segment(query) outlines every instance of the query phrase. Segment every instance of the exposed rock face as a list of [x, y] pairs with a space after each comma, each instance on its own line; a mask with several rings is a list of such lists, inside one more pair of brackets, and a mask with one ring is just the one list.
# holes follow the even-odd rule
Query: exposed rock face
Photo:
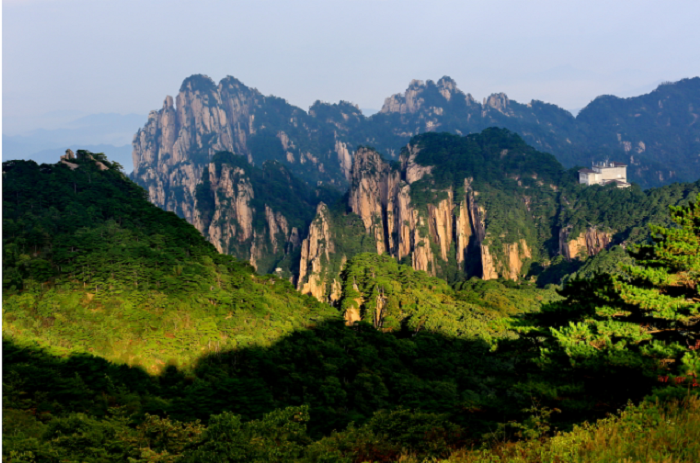
[[352, 326], [356, 322], [361, 320], [360, 309], [356, 307], [350, 307], [345, 311], [344, 316], [345, 321], [347, 326]]
[[513, 115], [512, 111], [509, 110], [509, 100], [505, 93], [499, 93], [497, 94], [493, 94], [488, 97], [484, 99], [483, 108], [483, 115], [485, 116], [488, 110], [491, 109], [495, 110], [505, 115]]
[[[297, 176], [314, 185], [320, 181], [345, 189], [350, 181], [352, 162], [351, 146], [372, 145], [388, 159], [396, 159], [396, 148], [408, 142], [412, 136], [425, 132], [446, 131], [461, 134], [478, 132], [489, 126], [505, 127], [518, 132], [527, 143], [541, 150], [557, 154], [565, 166], [588, 165], [602, 149], [614, 153], [617, 161], [628, 163], [630, 179], [646, 186], [655, 186], [675, 181], [696, 180], [700, 167], [697, 157], [700, 125], [696, 123], [700, 102], [695, 101], [700, 78], [687, 79], [672, 85], [664, 85], [650, 94], [634, 98], [598, 97], [576, 117], [561, 108], [535, 100], [527, 104], [515, 102], [502, 93], [490, 95], [481, 102], [462, 92], [451, 78], [444, 77], [436, 82], [412, 80], [405, 92], [387, 98], [382, 110], [371, 118], [365, 118], [356, 106], [346, 102], [331, 104], [317, 102], [306, 112], [275, 97], [267, 97], [229, 76], [217, 84], [204, 76], [198, 75], [185, 79], [176, 98], [166, 97], [160, 110], [151, 112], [147, 124], [134, 136], [134, 180], [148, 190], [150, 199], [161, 208], [173, 211], [191, 221], [194, 187], [212, 154], [222, 149], [245, 156], [257, 166], [270, 159], [282, 162]], [[407, 181], [423, 174], [409, 169]], [[610, 117], [599, 117], [601, 111], [609, 114], [611, 106], [617, 108]], [[687, 167], [682, 172], [676, 168], [679, 164]], [[683, 114], [672, 112], [683, 106]], [[674, 159], [669, 164], [659, 159]]]
[[520, 275], [523, 265], [523, 261], [532, 257], [532, 253], [524, 239], [522, 239], [516, 243], [507, 243], [504, 245], [507, 262], [508, 279], [517, 281]]
[[72, 170], [74, 170], [80, 167], [79, 164], [69, 161], [73, 161], [77, 159], [84, 160], [89, 160], [94, 162], [94, 163], [100, 171], [104, 171], [110, 169], [104, 163], [94, 157], [93, 154], [96, 154], [85, 150], [78, 150], [78, 156], [75, 155], [71, 149], [67, 149], [64, 155], [60, 155], [60, 163], [61, 163], [67, 166]]
[[430, 175], [433, 168], [432, 166], [423, 166], [416, 163], [415, 159], [418, 153], [418, 148], [409, 144], [407, 148], [409, 154], [401, 158], [402, 167], [404, 171], [404, 177], [406, 182], [410, 184], [421, 179], [426, 175]]
[[330, 212], [324, 203], [320, 203], [317, 208], [316, 217], [310, 226], [307, 238], [303, 240], [301, 251], [301, 260], [299, 272], [299, 290], [304, 294], [309, 294], [322, 301], [326, 301], [326, 286], [323, 276], [324, 268], [330, 260], [330, 254], [336, 252], [330, 231]]
[[[345, 186], [352, 162], [348, 148], [347, 127], [325, 121], [320, 125], [314, 117], [276, 97], [266, 97], [230, 76], [223, 79], [218, 85], [206, 76], [196, 75], [184, 80], [176, 99], [167, 96], [161, 109], [150, 113], [146, 125], [136, 133], [133, 141], [134, 179], [148, 189], [151, 201], [163, 208], [181, 213], [179, 205], [183, 200], [180, 194], [182, 187], [191, 192], [195, 190], [188, 174], [181, 171], [183, 164], [195, 166], [195, 179], [199, 178], [202, 168], [217, 151], [228, 151], [244, 156], [251, 162], [258, 165], [267, 160], [276, 160], [285, 164], [298, 176], [314, 183], [320, 181]], [[343, 111], [347, 110], [344, 105], [338, 112], [350, 119]], [[309, 152], [310, 143], [317, 148]], [[325, 140], [319, 144], [315, 139]]]
[[73, 151], [71, 149], [67, 149], [65, 152], [65, 154], [60, 157], [60, 160], [63, 160], [68, 161], [73, 160], [76, 158]]
[[176, 99], [177, 109], [173, 104], [173, 97], [167, 96], [160, 111], [151, 111], [145, 127], [139, 130], [135, 136], [133, 146], [134, 172], [140, 172], [145, 168], [156, 165], [162, 169], [166, 166], [172, 167], [181, 162], [190, 161], [193, 153], [204, 151], [204, 155], [210, 155], [217, 151], [231, 151], [247, 155], [246, 138], [250, 131], [251, 113], [251, 106], [260, 95], [256, 91], [248, 89], [233, 78], [223, 80], [218, 88], [211, 80], [202, 76], [194, 76], [185, 80]]
[[481, 257], [483, 272], [482, 278], [485, 280], [498, 279], [498, 274], [496, 270], [496, 264], [493, 257], [490, 252], [489, 246], [485, 245], [481, 245]]
[[425, 87], [425, 82], [418, 80], [412, 80], [410, 83], [408, 88], [404, 94], [396, 94], [386, 99], [380, 113], [395, 113], [397, 112], [401, 114], [414, 113], [418, 111], [425, 100], [419, 97]]
[[391, 235], [394, 227], [389, 225], [389, 216], [393, 217], [394, 201], [400, 181], [400, 174], [397, 170], [392, 172], [390, 166], [384, 162], [376, 151], [365, 148], [362, 148], [356, 153], [351, 175], [351, 186], [349, 194], [349, 206], [352, 211], [361, 217], [367, 232], [375, 237], [377, 249], [377, 253], [381, 254], [390, 251], [394, 244]]
[[253, 212], [250, 203], [254, 196], [253, 188], [243, 169], [224, 165], [218, 173], [215, 164], [210, 164], [208, 170], [211, 189], [215, 202], [215, 209], [213, 217], [207, 224], [198, 212], [194, 214], [194, 224], [199, 231], [211, 241], [220, 253], [227, 253], [232, 240], [240, 243], [249, 240], [253, 237]]
[[587, 228], [582, 234], [572, 239], [570, 235], [571, 228], [567, 227], [560, 231], [559, 236], [559, 245], [560, 253], [568, 260], [596, 255], [601, 251], [608, 248], [612, 243], [612, 233], [600, 230], [594, 227]]
[[335, 140], [335, 152], [337, 153], [339, 162], [343, 173], [345, 177], [349, 180], [350, 178], [352, 166], [352, 158], [349, 151], [346, 143]]
[[[277, 268], [277, 263], [288, 255], [299, 251], [301, 240], [298, 228], [290, 226], [290, 219], [285, 215], [289, 211], [277, 210], [265, 203], [266, 199], [256, 194], [256, 188], [251, 179], [251, 173], [241, 166], [218, 161], [209, 163], [203, 170], [203, 179], [198, 183], [196, 194], [192, 193], [194, 203], [191, 208], [185, 209], [186, 215], [192, 217], [191, 222], [216, 248], [219, 252], [233, 255], [249, 262], [259, 271], [270, 272]], [[257, 195], [258, 206], [253, 205]], [[289, 194], [292, 195], [296, 192], [290, 189]], [[268, 170], [267, 175], [275, 173]]]
[[[166, 97], [161, 110], [150, 112], [147, 124], [134, 136], [133, 147], [134, 172], [131, 177], [147, 190], [151, 202], [166, 210], [173, 211], [193, 224], [213, 243], [218, 250], [249, 261], [256, 266], [299, 247], [310, 218], [300, 227], [292, 227], [286, 210], [273, 210], [269, 204], [253, 207], [254, 187], [242, 169], [229, 166], [217, 171], [211, 161], [217, 152], [226, 151], [242, 155], [255, 165], [262, 166], [264, 161], [278, 161], [314, 185], [319, 181], [342, 186], [349, 180], [352, 161], [346, 127], [332, 121], [319, 124], [316, 118], [276, 97], [266, 97], [231, 77], [224, 78], [218, 85], [206, 76], [196, 75], [184, 81], [176, 98]], [[360, 110], [351, 105], [326, 105], [318, 103], [316, 107], [320, 117], [329, 111], [347, 124], [362, 117]], [[196, 211], [203, 206], [197, 200], [198, 187], [208, 189], [213, 209], [204, 216]], [[264, 217], [265, 229], [254, 230], [253, 217]], [[316, 200], [308, 212], [309, 217], [315, 208]], [[261, 270], [269, 271], [265, 264]], [[320, 138], [324, 142], [311, 141]]]
[[[399, 260], [409, 258], [413, 268], [434, 275], [443, 274], [450, 262], [456, 262], [459, 268], [466, 273], [467, 263], [470, 269], [478, 269], [478, 276], [487, 280], [502, 277], [518, 280], [525, 260], [532, 257], [532, 252], [524, 239], [506, 245], [501, 260], [495, 256], [487, 243], [488, 233], [485, 225], [486, 209], [476, 201], [478, 193], [472, 190], [471, 179], [465, 179], [461, 197], [456, 197], [453, 188], [436, 191], [437, 200], [421, 206], [414, 205], [411, 196], [412, 184], [430, 174], [431, 169], [414, 162], [419, 150], [409, 145], [402, 156], [399, 169], [394, 169], [373, 150], [361, 147], [355, 154], [348, 200], [349, 209], [361, 219], [365, 231], [375, 244], [376, 252], [389, 254]], [[328, 207], [319, 207], [316, 217], [302, 246], [301, 266], [298, 290], [330, 302], [338, 298], [327, 296], [338, 281], [326, 265], [337, 246], [333, 240], [333, 222]], [[360, 315], [348, 310], [345, 318], [349, 324]]]

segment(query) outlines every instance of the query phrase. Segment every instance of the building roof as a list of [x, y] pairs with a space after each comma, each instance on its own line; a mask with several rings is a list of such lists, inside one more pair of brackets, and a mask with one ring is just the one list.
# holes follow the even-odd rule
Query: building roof
[[627, 167], [627, 165], [622, 163], [616, 162], [612, 162], [604, 161], [598, 163], [594, 162], [593, 165], [594, 168], [603, 169], [622, 167]]
[[587, 168], [583, 168], [578, 171], [580, 173], [596, 173], [596, 172], [592, 170]]

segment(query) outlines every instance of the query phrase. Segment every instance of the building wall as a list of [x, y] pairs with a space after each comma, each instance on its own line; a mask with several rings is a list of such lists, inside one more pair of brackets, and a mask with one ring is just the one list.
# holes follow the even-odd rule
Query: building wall
[[626, 181], [626, 167], [618, 167], [596, 168], [594, 166], [594, 170], [600, 170], [600, 181], [611, 180], [616, 179]]
[[589, 185], [598, 184], [601, 182], [601, 174], [595, 173], [579, 173], [579, 182], [583, 184]]

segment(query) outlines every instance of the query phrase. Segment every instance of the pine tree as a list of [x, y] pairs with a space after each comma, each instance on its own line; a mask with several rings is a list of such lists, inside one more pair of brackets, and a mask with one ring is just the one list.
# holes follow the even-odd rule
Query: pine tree
[[651, 226], [651, 241], [630, 252], [635, 263], [621, 266], [622, 274], [599, 274], [590, 279], [573, 279], [560, 293], [566, 299], [544, 306], [541, 312], [528, 316], [529, 328], [524, 329], [524, 338], [540, 349], [539, 363], [549, 375], [559, 376], [561, 384], [575, 384], [583, 394], [579, 396], [624, 402], [628, 399], [645, 395], [661, 379], [668, 382], [668, 376], [677, 376], [684, 385], [683, 376], [700, 374], [700, 357], [697, 350], [700, 345], [700, 295], [697, 290], [700, 279], [700, 195], [688, 206], [670, 207], [671, 219], [677, 225], [669, 227]]
[[687, 206], [670, 206], [671, 218], [679, 227], [651, 226], [653, 243], [642, 246], [632, 254], [638, 264], [624, 266], [624, 270], [630, 277], [629, 281], [618, 279], [615, 283], [615, 288], [630, 309], [627, 319], [638, 324], [641, 336], [651, 339], [641, 352], [647, 355], [662, 358], [662, 362], [670, 364], [681, 361], [680, 374], [700, 374], [700, 359], [696, 353], [700, 343], [700, 293], [697, 288], [700, 281], [700, 195]]

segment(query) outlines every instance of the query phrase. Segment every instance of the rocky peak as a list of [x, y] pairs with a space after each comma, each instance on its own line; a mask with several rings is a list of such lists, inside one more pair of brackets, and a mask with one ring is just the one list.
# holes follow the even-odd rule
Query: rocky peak
[[68, 166], [71, 170], [75, 170], [79, 167], [78, 164], [77, 164], [73, 162], [69, 162], [76, 159], [75, 155], [71, 149], [67, 149], [64, 155], [60, 156], [60, 162], [63, 164]]
[[173, 109], [174, 107], [173, 97], [168, 95], [165, 99], [164, 102], [162, 110], [166, 111], [170, 109]]
[[364, 147], [361, 147], [356, 151], [352, 166], [351, 177], [353, 183], [358, 182], [367, 177], [367, 175], [376, 176], [380, 176], [388, 169], [388, 165], [383, 161], [380, 154], [373, 149]]
[[65, 160], [68, 161], [76, 159], [74, 152], [70, 149], [66, 149], [65, 154], [60, 157], [61, 160]]
[[596, 227], [588, 227], [576, 237], [571, 237], [571, 225], [561, 229], [559, 233], [559, 252], [568, 260], [578, 259], [596, 255], [603, 250], [609, 248], [612, 244], [612, 232], [601, 230]]
[[509, 100], [505, 93], [495, 93], [484, 99], [483, 105], [485, 110], [491, 108], [496, 110], [504, 114], [506, 114], [508, 110]]
[[196, 74], [191, 76], [184, 79], [179, 90], [180, 93], [187, 92], [199, 92], [208, 93], [216, 91], [216, 85], [214, 81], [208, 76], [201, 74]]
[[[408, 90], [419, 90], [425, 87], [426, 87], [426, 83], [424, 81], [416, 79], [414, 79], [409, 83]], [[433, 81], [428, 81], [431, 82]]]
[[454, 93], [458, 92], [457, 85], [455, 81], [451, 77], [445, 76], [438, 80], [437, 85], [441, 95], [448, 101], [450, 101]]
[[341, 100], [339, 103], [329, 103], [318, 100], [309, 108], [309, 115], [333, 126], [335, 130], [345, 133], [362, 123], [366, 118], [363, 114], [358, 105], [350, 102]]
[[380, 113], [385, 114], [391, 113], [410, 114], [416, 113], [421, 107], [424, 101], [420, 96], [427, 86], [423, 81], [414, 79], [410, 83], [405, 93], [403, 94], [396, 94], [386, 99]]

